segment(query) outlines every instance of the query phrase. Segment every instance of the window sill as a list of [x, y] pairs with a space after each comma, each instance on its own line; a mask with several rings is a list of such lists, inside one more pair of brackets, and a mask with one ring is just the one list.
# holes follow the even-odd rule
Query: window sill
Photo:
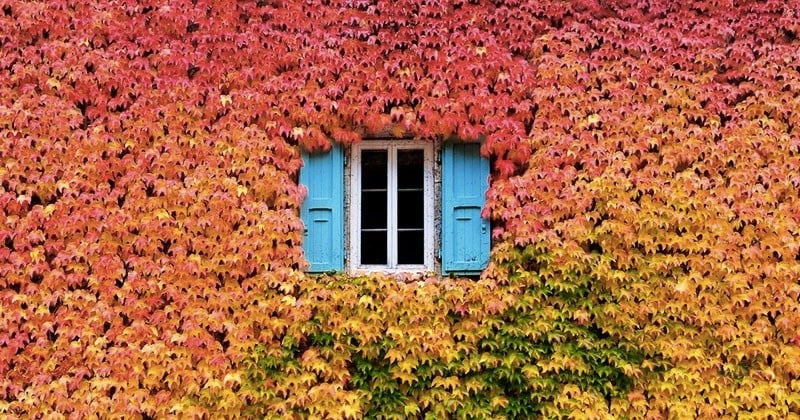
[[392, 278], [397, 281], [405, 283], [434, 281], [439, 281], [450, 278], [467, 278], [477, 280], [483, 273], [479, 271], [475, 272], [455, 272], [441, 273], [434, 270], [422, 267], [413, 269], [391, 269], [383, 267], [362, 267], [354, 270], [321, 272], [306, 272], [307, 275], [319, 277], [322, 276], [343, 276], [355, 278], [360, 277], [376, 276], [387, 278]]
[[424, 275], [433, 274], [434, 272], [433, 268], [422, 266], [407, 266], [400, 268], [391, 268], [380, 266], [364, 266], [356, 268], [350, 270], [350, 274], [356, 275], [373, 274], [378, 274], [395, 275], [399, 274], [420, 275]]

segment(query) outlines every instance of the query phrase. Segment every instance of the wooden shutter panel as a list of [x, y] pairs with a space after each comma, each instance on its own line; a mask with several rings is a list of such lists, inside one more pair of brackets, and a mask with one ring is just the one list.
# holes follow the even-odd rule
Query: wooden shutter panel
[[442, 271], [446, 274], [450, 273], [465, 274], [477, 274], [488, 265], [490, 246], [490, 229], [488, 220], [481, 218], [481, 211], [485, 201], [485, 195], [488, 185], [489, 164], [487, 159], [480, 157], [480, 145], [475, 143], [445, 143], [442, 164]]
[[304, 164], [300, 172], [300, 183], [306, 187], [308, 191], [301, 208], [301, 217], [305, 226], [303, 246], [305, 257], [310, 263], [309, 272], [318, 272], [339, 271], [343, 269], [344, 252], [343, 237], [344, 233], [343, 226], [343, 152], [341, 147], [335, 144], [328, 153], [313, 154], [303, 153], [302, 157]]

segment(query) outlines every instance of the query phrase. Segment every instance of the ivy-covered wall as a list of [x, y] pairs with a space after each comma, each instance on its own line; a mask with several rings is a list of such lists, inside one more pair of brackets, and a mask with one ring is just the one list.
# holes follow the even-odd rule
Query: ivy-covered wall
[[[360, 1], [28, 1], [0, 0], [0, 369], [0, 417], [86, 417], [94, 412], [139, 417], [248, 415], [274, 417], [537, 417], [790, 417], [800, 415], [800, 149], [800, 18], [798, 1]], [[494, 162], [485, 212], [494, 225], [492, 262], [479, 280], [436, 278], [407, 283], [380, 277], [307, 276], [303, 272], [299, 147], [327, 147], [329, 141], [351, 144], [390, 125], [424, 139], [486, 137], [483, 153]]]

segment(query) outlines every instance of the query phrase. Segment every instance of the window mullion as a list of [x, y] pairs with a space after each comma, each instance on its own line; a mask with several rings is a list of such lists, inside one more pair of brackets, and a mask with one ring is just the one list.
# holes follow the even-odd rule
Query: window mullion
[[397, 201], [397, 151], [395, 146], [389, 146], [388, 151], [388, 169], [387, 218], [388, 216], [387, 225], [388, 227], [387, 238], [389, 242], [387, 249], [387, 261], [390, 268], [397, 268]]

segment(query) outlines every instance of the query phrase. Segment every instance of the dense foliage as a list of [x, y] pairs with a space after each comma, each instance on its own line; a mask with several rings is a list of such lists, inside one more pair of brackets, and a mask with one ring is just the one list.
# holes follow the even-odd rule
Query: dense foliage
[[[755, 417], [800, 415], [800, 23], [798, 1], [421, 1], [333, 0], [150, 1], [0, 0], [0, 345], [0, 416], [54, 413], [78, 417], [94, 412], [150, 416], [234, 413], [357, 417], [362, 415], [547, 416]], [[436, 279], [405, 283], [390, 279], [304, 276], [298, 210], [304, 191], [296, 184], [300, 147], [327, 148], [328, 138], [347, 144], [389, 126], [422, 138], [485, 138], [483, 151], [494, 163], [486, 213], [494, 225], [493, 261], [480, 280]]]

